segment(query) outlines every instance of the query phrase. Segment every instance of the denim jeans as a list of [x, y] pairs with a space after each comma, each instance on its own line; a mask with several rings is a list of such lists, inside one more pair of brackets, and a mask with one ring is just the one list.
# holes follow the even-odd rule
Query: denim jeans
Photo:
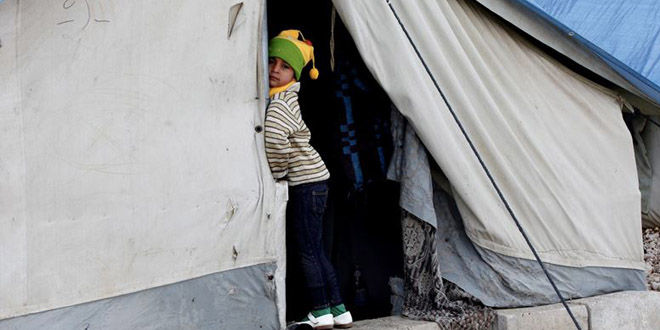
[[323, 215], [326, 205], [328, 194], [328, 188], [327, 181], [321, 181], [289, 187], [289, 216], [287, 220], [293, 231], [293, 238], [295, 254], [302, 269], [306, 287], [311, 297], [313, 310], [321, 309], [337, 305], [342, 303], [334, 269], [326, 255], [323, 248], [322, 230], [323, 224]]

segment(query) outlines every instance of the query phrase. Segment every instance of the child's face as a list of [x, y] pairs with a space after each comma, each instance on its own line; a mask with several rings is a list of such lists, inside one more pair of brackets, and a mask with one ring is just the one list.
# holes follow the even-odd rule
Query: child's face
[[294, 80], [294, 71], [288, 63], [281, 59], [276, 57], [269, 57], [269, 84], [270, 88], [274, 88], [283, 86]]

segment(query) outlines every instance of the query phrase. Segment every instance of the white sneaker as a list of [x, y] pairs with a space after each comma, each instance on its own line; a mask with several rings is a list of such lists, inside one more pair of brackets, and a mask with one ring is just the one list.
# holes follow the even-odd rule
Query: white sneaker
[[310, 325], [313, 329], [320, 330], [327, 330], [332, 329], [334, 324], [332, 314], [327, 314], [317, 317], [314, 316], [310, 313], [308, 313], [307, 318], [308, 320], [297, 322], [295, 324], [305, 324]]
[[347, 328], [351, 328], [353, 320], [352, 319], [351, 313], [347, 311], [347, 312], [341, 314], [333, 318], [334, 326], [336, 328], [346, 329]]

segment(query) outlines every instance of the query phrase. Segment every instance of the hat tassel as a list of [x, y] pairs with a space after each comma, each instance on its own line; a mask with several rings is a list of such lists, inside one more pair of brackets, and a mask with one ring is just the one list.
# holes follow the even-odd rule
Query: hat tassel
[[311, 53], [312, 67], [309, 72], [309, 75], [312, 80], [314, 80], [318, 79], [319, 73], [318, 69], [315, 66], [315, 60], [312, 43], [310, 40], [305, 39], [305, 38], [301, 31], [297, 30], [293, 30], [298, 33], [303, 42], [310, 46], [312, 49]]

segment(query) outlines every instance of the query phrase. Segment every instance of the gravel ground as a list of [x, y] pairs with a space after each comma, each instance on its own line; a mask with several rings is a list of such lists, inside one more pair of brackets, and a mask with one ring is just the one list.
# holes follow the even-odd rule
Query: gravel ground
[[648, 290], [660, 291], [660, 227], [650, 228], [644, 230], [643, 234], [644, 256], [646, 266], [647, 284]]

